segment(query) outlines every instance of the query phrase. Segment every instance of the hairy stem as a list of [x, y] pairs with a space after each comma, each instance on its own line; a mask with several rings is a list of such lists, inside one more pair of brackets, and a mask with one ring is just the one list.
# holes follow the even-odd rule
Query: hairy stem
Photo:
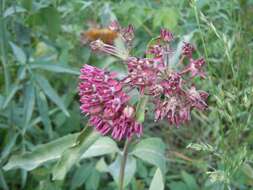
[[131, 140], [129, 139], [128, 138], [125, 142], [124, 148], [123, 150], [123, 154], [120, 167], [119, 182], [119, 190], [124, 190], [124, 183], [125, 169], [127, 160], [128, 152], [128, 148]]

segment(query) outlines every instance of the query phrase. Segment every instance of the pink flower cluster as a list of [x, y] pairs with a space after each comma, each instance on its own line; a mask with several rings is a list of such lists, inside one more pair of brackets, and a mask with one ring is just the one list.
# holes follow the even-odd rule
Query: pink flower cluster
[[[194, 59], [193, 55], [196, 48], [189, 43], [184, 43], [181, 54], [181, 58], [176, 68], [169, 65], [173, 50], [169, 44], [175, 39], [170, 31], [162, 29], [160, 35], [150, 44], [145, 53], [147, 58], [139, 58], [129, 56], [129, 52], [124, 52], [115, 45], [106, 44], [100, 40], [93, 41], [90, 45], [93, 50], [106, 53], [121, 58], [128, 68], [128, 74], [122, 79], [118, 81], [116, 73], [111, 73], [101, 69], [86, 65], [81, 70], [79, 92], [82, 112], [90, 116], [90, 124], [104, 135], [111, 133], [112, 137], [119, 140], [126, 138], [130, 138], [135, 134], [139, 137], [142, 133], [142, 124], [136, 121], [135, 107], [129, 103], [130, 98], [125, 89], [129, 90], [138, 89], [140, 96], [149, 96], [149, 101], [155, 105], [154, 115], [155, 121], [167, 119], [170, 125], [178, 126], [187, 122], [190, 120], [190, 113], [193, 108], [202, 111], [206, 109], [208, 93], [196, 89], [193, 79], [197, 77], [204, 79], [206, 75], [203, 70], [203, 66], [206, 61], [202, 58]], [[109, 27], [110, 30], [118, 31], [128, 50], [135, 34], [133, 28], [130, 24], [127, 28], [121, 28], [117, 22], [113, 22]]]
[[113, 138], [120, 140], [125, 137], [130, 138], [133, 134], [137, 134], [137, 136], [140, 136], [142, 132], [142, 125], [138, 123], [134, 119], [134, 108], [126, 104], [130, 98], [122, 89], [122, 85], [121, 82], [116, 80], [116, 73], [110, 73], [98, 68], [88, 65], [83, 65], [85, 66], [81, 69], [81, 73], [80, 77], [81, 81], [79, 84], [79, 92], [82, 112], [90, 116], [90, 124], [94, 126], [102, 135], [107, 135], [105, 134], [111, 133]]

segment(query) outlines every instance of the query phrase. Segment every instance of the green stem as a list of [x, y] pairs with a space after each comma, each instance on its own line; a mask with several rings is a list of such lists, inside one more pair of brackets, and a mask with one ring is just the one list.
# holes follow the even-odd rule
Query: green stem
[[8, 69], [7, 64], [7, 54], [5, 44], [6, 46], [5, 26], [4, 15], [3, 17], [4, 12], [4, 8], [5, 4], [4, 0], [1, 0], [0, 3], [0, 29], [1, 37], [0, 35], [1, 41], [1, 45], [2, 63], [4, 72], [5, 86], [5, 91], [6, 95], [8, 94], [10, 86], [10, 78]]
[[119, 190], [124, 190], [124, 181], [125, 169], [127, 160], [128, 152], [128, 148], [131, 140], [129, 139], [128, 138], [125, 142], [125, 144], [123, 150], [123, 154], [120, 167], [119, 182]]
[[[127, 139], [125, 142], [125, 144], [123, 150], [123, 154], [120, 167], [119, 182], [119, 190], [124, 190], [124, 179], [126, 163], [127, 163], [128, 151], [129, 144], [131, 143], [131, 139]], [[141, 96], [138, 103], [136, 107], [136, 113], [135, 118], [137, 122], [142, 123], [144, 122], [145, 116], [145, 110], [148, 100], [148, 96], [142, 95], [144, 96]]]
[[193, 5], [195, 16], [197, 22], [198, 28], [200, 32], [201, 40], [204, 48], [205, 56], [206, 61], [208, 57], [207, 50], [205, 43], [204, 36], [200, 26], [200, 23], [198, 10], [196, 5], [196, 1], [194, 0]]

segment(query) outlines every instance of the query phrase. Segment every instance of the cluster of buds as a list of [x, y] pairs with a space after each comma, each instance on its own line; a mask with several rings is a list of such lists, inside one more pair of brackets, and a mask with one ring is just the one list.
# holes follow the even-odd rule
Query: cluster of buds
[[[106, 53], [121, 59], [128, 69], [127, 75], [122, 80], [117, 79], [117, 74], [87, 65], [82, 68], [80, 77], [79, 92], [82, 112], [90, 116], [89, 123], [104, 135], [111, 133], [112, 137], [119, 140], [126, 138], [131, 138], [134, 134], [138, 136], [142, 135], [142, 124], [136, 121], [136, 111], [133, 105], [130, 104], [131, 97], [126, 93], [134, 89], [138, 89], [140, 96], [148, 96], [151, 103], [154, 103], [154, 115], [155, 121], [166, 119], [170, 125], [180, 126], [190, 120], [190, 113], [192, 109], [204, 110], [208, 107], [206, 101], [209, 93], [196, 89], [193, 79], [196, 77], [205, 78], [205, 74], [202, 67], [206, 63], [203, 58], [194, 59], [193, 56], [195, 49], [190, 43], [184, 43], [181, 54], [180, 63], [177, 68], [171, 66], [170, 61], [173, 51], [170, 45], [174, 38], [170, 31], [162, 29], [160, 35], [151, 42], [147, 48], [145, 59], [129, 56], [130, 43], [133, 39], [134, 35], [133, 27], [130, 25], [126, 28], [121, 28], [117, 22], [113, 22], [107, 29], [120, 32], [119, 38], [121, 38], [125, 44], [125, 52], [120, 48], [113, 44], [107, 44], [99, 39], [90, 43], [91, 49], [97, 51]], [[187, 62], [185, 67], [183, 62]]]

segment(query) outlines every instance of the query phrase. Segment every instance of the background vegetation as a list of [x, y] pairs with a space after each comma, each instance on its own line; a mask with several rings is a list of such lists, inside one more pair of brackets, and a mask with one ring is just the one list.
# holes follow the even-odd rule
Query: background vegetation
[[[122, 65], [111, 57], [91, 54], [89, 48], [80, 44], [80, 33], [88, 28], [88, 22], [92, 20], [97, 22], [103, 26], [107, 25], [110, 19], [117, 18], [122, 25], [133, 24], [136, 30], [136, 37], [132, 54], [141, 56], [150, 38], [158, 35], [161, 27], [169, 28], [180, 41], [184, 35], [196, 45], [198, 54], [204, 55], [207, 61], [207, 69], [208, 77], [201, 87], [210, 93], [209, 104], [209, 111], [202, 113], [193, 112], [191, 125], [178, 128], [169, 127], [167, 123], [154, 123], [152, 116], [146, 118], [144, 138], [149, 140], [143, 143], [154, 144], [159, 152], [165, 151], [165, 159], [167, 167], [163, 167], [165, 175], [165, 189], [184, 190], [253, 189], [253, 50], [253, 0], [191, 0], [153, 0], [116, 1], [48, 0], [1, 0], [0, 37], [1, 54], [0, 83], [0, 189], [20, 189], [35, 190], [75, 189], [96, 190], [116, 189], [113, 179], [117, 162], [107, 167], [115, 158], [115, 152], [118, 148], [116, 144], [108, 138], [103, 143], [112, 147], [104, 158], [86, 155], [87, 159], [82, 160], [73, 167], [66, 169], [68, 173], [64, 180], [54, 182], [51, 175], [53, 163], [49, 162], [40, 167], [36, 155], [32, 159], [28, 156], [17, 161], [13, 170], [5, 171], [3, 167], [11, 156], [23, 154], [34, 150], [37, 145], [43, 144], [64, 136], [65, 140], [57, 142], [58, 150], [42, 147], [40, 157], [46, 160], [51, 152], [58, 154], [64, 143], [72, 138], [75, 133], [81, 131], [86, 122], [86, 118], [80, 115], [77, 88], [79, 69], [85, 63], [114, 70], [122, 71]], [[132, 176], [133, 170], [137, 171], [127, 189], [133, 190], [148, 189], [155, 171], [155, 167], [139, 158], [135, 164], [129, 166], [128, 174]], [[146, 114], [151, 115], [148, 110]]]

